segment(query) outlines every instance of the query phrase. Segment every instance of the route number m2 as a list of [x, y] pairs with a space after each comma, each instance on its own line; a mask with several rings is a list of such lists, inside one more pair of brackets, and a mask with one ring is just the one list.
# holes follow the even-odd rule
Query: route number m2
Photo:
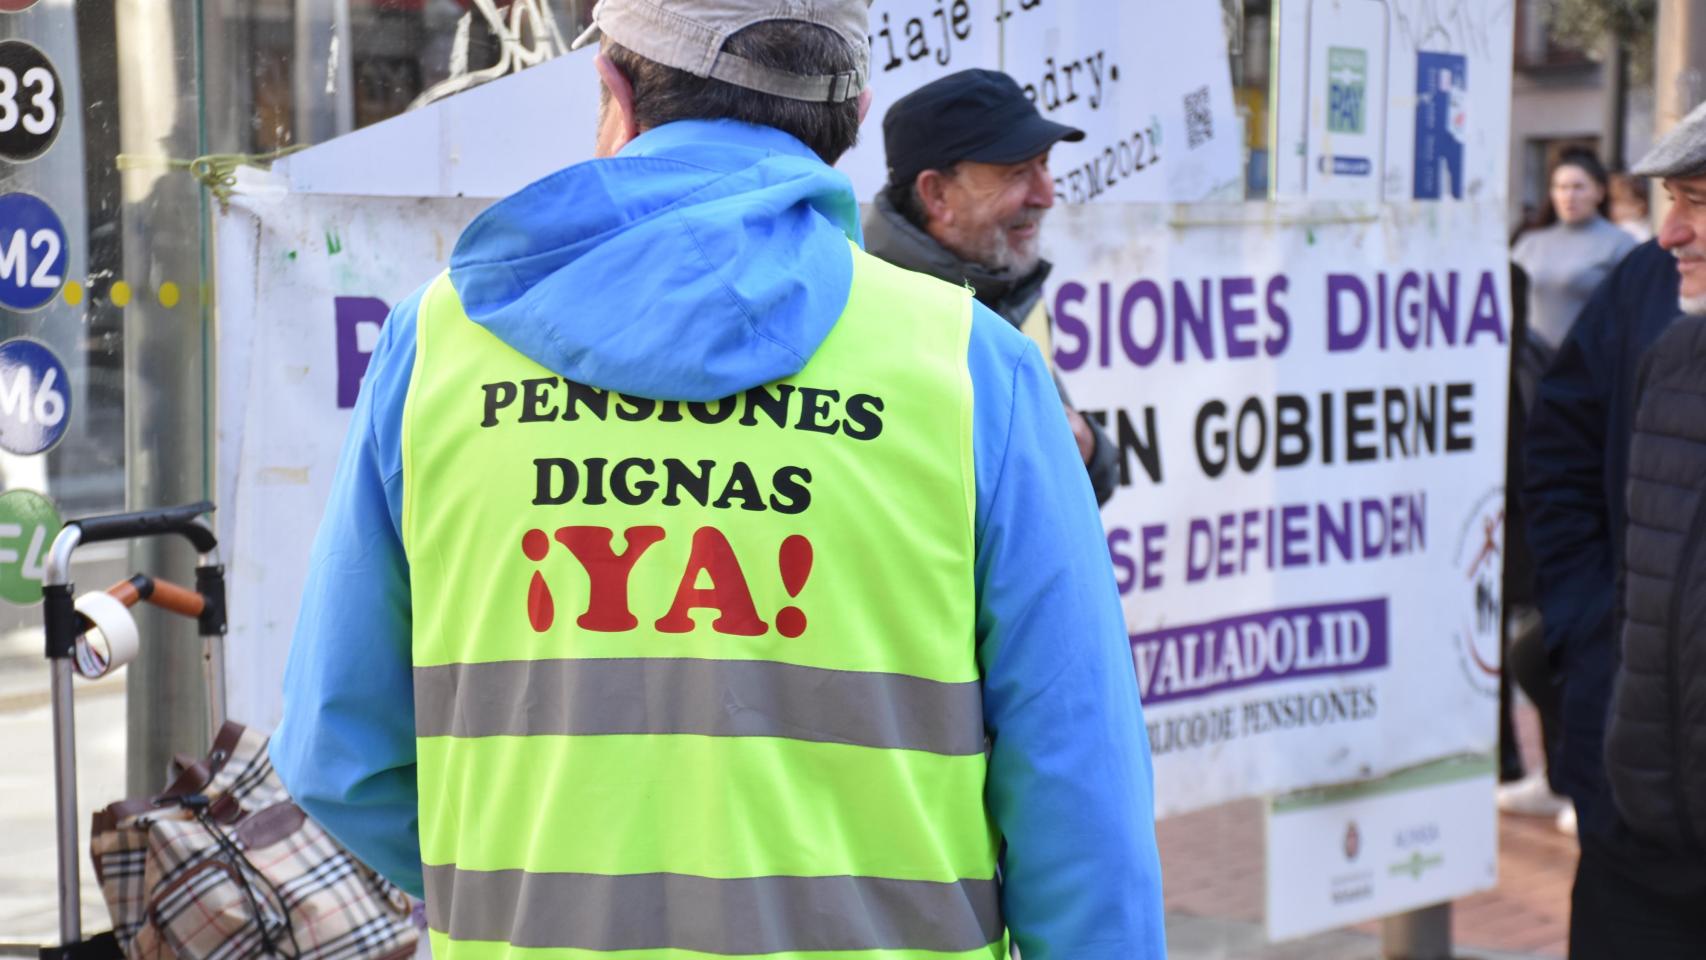
[[[0, 284], [11, 283], [21, 289], [57, 290], [62, 278], [55, 270], [61, 258], [62, 248], [60, 236], [54, 230], [42, 228], [30, 233], [22, 228], [14, 229], [9, 238], [0, 237]], [[45, 250], [35, 261], [32, 272], [30, 251]]]

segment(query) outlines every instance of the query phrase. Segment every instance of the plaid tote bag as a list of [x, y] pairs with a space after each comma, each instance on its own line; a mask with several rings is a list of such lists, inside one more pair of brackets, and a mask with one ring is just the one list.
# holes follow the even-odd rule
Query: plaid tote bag
[[240, 960], [269, 956], [292, 960], [400, 960], [413, 952], [418, 938], [406, 896], [342, 848], [291, 801], [268, 760], [265, 736], [235, 723], [225, 723], [206, 759], [178, 758], [176, 780], [158, 796], [115, 803], [94, 814], [90, 853], [111, 915], [116, 940], [130, 960]]

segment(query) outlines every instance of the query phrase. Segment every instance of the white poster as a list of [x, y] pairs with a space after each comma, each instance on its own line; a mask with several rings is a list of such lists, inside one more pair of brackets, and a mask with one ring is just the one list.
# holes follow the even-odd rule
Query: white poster
[[887, 181], [882, 121], [890, 106], [904, 95], [936, 79], [968, 68], [1001, 69], [1002, 12], [1013, 0], [874, 0], [870, 10], [871, 61], [869, 86], [873, 102], [860, 129], [859, 143], [838, 162], [837, 168], [849, 176], [862, 203], [872, 200]]
[[1057, 144], [1050, 158], [1059, 202], [1185, 202], [1243, 197], [1242, 135], [1233, 104], [1222, 13], [1219, 2], [1092, 4], [1015, 0], [1008, 5], [1003, 68], [1016, 78], [1045, 117], [1086, 131], [1084, 142]]
[[[1353, 50], [1368, 50], [1369, 123], [1384, 128], [1378, 196], [1387, 201], [1483, 201], [1504, 196], [1508, 181], [1514, 4], [1473, 0], [1300, 0], [1277, 5], [1276, 78], [1279, 92], [1274, 113], [1275, 195], [1279, 198], [1349, 198], [1333, 191], [1321, 192], [1319, 158], [1344, 152], [1333, 145], [1343, 134], [1316, 125], [1330, 116], [1334, 48], [1339, 49], [1340, 81], [1355, 82]], [[1375, 21], [1384, 21], [1385, 58], [1373, 54]], [[1310, 90], [1309, 97], [1290, 95], [1289, 91]], [[1384, 97], [1371, 96], [1383, 84]]]
[[1182, 211], [1135, 205], [1067, 207], [1048, 226], [1057, 265], [1047, 293], [1055, 322], [1054, 360], [1077, 402], [1119, 444], [1124, 482], [1103, 511], [1155, 759], [1158, 809], [1164, 816], [1238, 798], [1369, 778], [1440, 757], [1491, 750], [1498, 675], [1508, 317], [1502, 205], [1458, 205], [1448, 217], [1430, 205], [1386, 206], [1381, 216], [1359, 222], [1322, 205], [1201, 205]]
[[1296, 938], [1450, 900], [1497, 885], [1497, 812], [1494, 804], [1495, 772], [1492, 757], [1463, 757], [1415, 768], [1386, 779], [1273, 799], [1269, 804], [1266, 825], [1266, 927], [1270, 941]]
[[1387, 115], [1387, 47], [1389, 9], [1381, 0], [1312, 0], [1309, 23], [1308, 96], [1306, 101], [1308, 140], [1305, 192], [1310, 199], [1380, 201]]
[[234, 720], [271, 729], [281, 716], [282, 676], [306, 576], [310, 548], [326, 502], [362, 376], [389, 308], [442, 269], [462, 228], [487, 204], [476, 200], [283, 195], [271, 198], [239, 197], [215, 220], [220, 370], [217, 422], [219, 459], [218, 520], [230, 578], [226, 668], [229, 711]]

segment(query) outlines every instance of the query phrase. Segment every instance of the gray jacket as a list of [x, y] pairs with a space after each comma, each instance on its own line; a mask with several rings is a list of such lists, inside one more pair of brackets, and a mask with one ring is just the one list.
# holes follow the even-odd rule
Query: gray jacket
[[1617, 810], [1633, 832], [1698, 856], [1706, 823], [1706, 316], [1678, 319], [1644, 357], [1629, 456], [1626, 536], [1621, 575], [1621, 665], [1617, 668], [1606, 742], [1606, 768]]
[[[979, 301], [1019, 329], [1043, 294], [1043, 284], [1053, 266], [1044, 260], [1026, 276], [1016, 277], [961, 260], [896, 211], [884, 192], [880, 192], [864, 225], [867, 252], [895, 265], [960, 285], [970, 285]], [[1119, 453], [1098, 422], [1086, 416], [1094, 441], [1092, 456], [1086, 468], [1099, 505], [1106, 502], [1120, 483]], [[1054, 380], [1064, 406], [1076, 409], [1057, 374]]]

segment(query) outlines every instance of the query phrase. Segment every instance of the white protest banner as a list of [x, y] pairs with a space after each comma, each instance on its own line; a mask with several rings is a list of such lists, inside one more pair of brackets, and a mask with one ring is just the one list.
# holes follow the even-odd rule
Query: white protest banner
[[881, 119], [896, 99], [920, 86], [962, 69], [981, 68], [1009, 72], [1046, 118], [1084, 130], [1083, 142], [1056, 144], [1050, 157], [1057, 201], [1185, 202], [1242, 196], [1242, 162], [1220, 6], [1212, 1], [1177, 4], [1096, 4], [1055, 0], [878, 0], [871, 8], [873, 102], [858, 145], [837, 166], [851, 177], [861, 200], [869, 200], [886, 183]]
[[1266, 928], [1270, 940], [1291, 939], [1443, 902], [1497, 885], [1497, 812], [1494, 804], [1495, 766], [1492, 757], [1458, 757], [1414, 768], [1384, 779], [1271, 799], [1266, 820]]
[[282, 195], [239, 197], [215, 221], [219, 317], [219, 525], [231, 579], [226, 667], [229, 710], [234, 720], [271, 729], [280, 717], [283, 669], [306, 576], [310, 547], [326, 502], [362, 377], [388, 310], [442, 268], [461, 229], [486, 205], [482, 200]]
[[1233, 102], [1222, 10], [1218, 2], [1093, 4], [1021, 0], [1006, 21], [1003, 68], [1017, 78], [1046, 118], [1085, 130], [1085, 141], [1057, 143], [1049, 160], [1059, 202], [1182, 202], [1243, 198], [1242, 137]]
[[1068, 207], [1048, 224], [1058, 264], [1048, 294], [1055, 321], [1054, 358], [1075, 399], [1120, 445], [1125, 483], [1104, 509], [1109, 548], [1122, 594], [1155, 762], [1158, 809], [1167, 815], [1237, 798], [1379, 776], [1423, 761], [1492, 749], [1500, 645], [1499, 590], [1506, 421], [1508, 272], [1503, 260], [1503, 210], [1499, 205], [1387, 206], [1374, 213], [1301, 205], [1198, 205], [1183, 211], [1132, 205]]
[[851, 178], [860, 201], [870, 201], [888, 180], [881, 121], [894, 102], [917, 88], [951, 73], [973, 68], [1001, 69], [1001, 12], [1009, 0], [874, 0], [870, 10], [871, 61], [869, 87], [873, 101], [860, 128], [859, 143], [839, 161], [836, 167]]

